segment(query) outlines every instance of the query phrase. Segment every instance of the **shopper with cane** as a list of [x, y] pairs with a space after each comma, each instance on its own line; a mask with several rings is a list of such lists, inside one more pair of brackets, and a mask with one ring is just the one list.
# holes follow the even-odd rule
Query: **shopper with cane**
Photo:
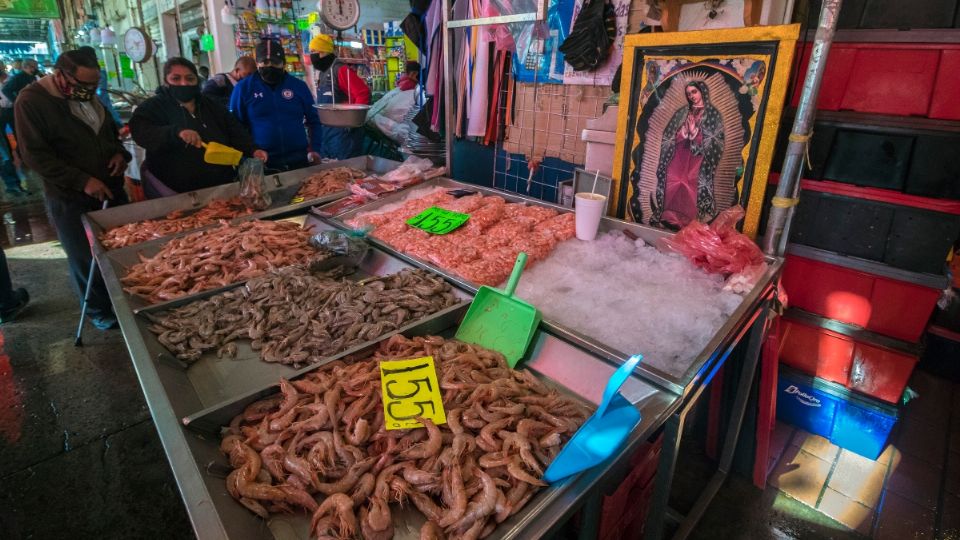
[[[43, 180], [47, 209], [69, 262], [72, 285], [79, 298], [83, 299], [92, 260], [91, 248], [81, 222], [82, 214], [100, 209], [105, 199], [113, 206], [128, 202], [123, 187], [123, 173], [131, 156], [123, 149], [116, 126], [95, 96], [99, 81], [100, 71], [96, 59], [84, 52], [75, 50], [61, 54], [54, 67], [54, 73], [21, 91], [15, 106], [15, 115], [22, 158]], [[102, 330], [116, 327], [117, 323], [106, 289], [97, 271], [93, 273], [87, 312], [93, 325]]]

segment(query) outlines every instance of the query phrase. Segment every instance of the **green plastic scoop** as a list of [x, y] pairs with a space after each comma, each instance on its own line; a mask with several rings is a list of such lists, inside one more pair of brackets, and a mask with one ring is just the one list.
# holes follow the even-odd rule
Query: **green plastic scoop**
[[204, 161], [210, 164], [232, 166], [237, 166], [240, 162], [243, 156], [242, 152], [231, 147], [215, 142], [206, 143], [202, 141], [201, 145], [205, 148]]
[[527, 254], [520, 251], [504, 292], [488, 286], [480, 287], [459, 328], [455, 337], [462, 341], [479, 345], [502, 353], [512, 368], [524, 355], [541, 320], [541, 315], [537, 308], [513, 295], [527, 259]]

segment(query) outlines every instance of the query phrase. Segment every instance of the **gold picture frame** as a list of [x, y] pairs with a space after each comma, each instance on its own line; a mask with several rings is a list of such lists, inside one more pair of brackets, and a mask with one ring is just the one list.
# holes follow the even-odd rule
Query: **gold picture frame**
[[628, 35], [625, 39], [618, 123], [613, 170], [612, 211], [621, 218], [675, 231], [693, 219], [709, 221], [724, 209], [739, 203], [747, 210], [741, 230], [752, 238], [756, 236], [769, 172], [785, 100], [800, 26], [790, 25], [682, 32]]

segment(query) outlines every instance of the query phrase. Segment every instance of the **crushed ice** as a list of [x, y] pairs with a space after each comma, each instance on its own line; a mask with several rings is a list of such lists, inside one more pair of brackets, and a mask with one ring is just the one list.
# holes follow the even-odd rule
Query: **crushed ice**
[[682, 257], [665, 254], [639, 240], [633, 242], [620, 232], [600, 234], [594, 242], [572, 240], [559, 244], [551, 256], [524, 272], [518, 286], [517, 295], [538, 307], [547, 318], [626, 354], [644, 354], [644, 362], [675, 376], [681, 376], [740, 304], [742, 296], [723, 289], [723, 278], [700, 271]]

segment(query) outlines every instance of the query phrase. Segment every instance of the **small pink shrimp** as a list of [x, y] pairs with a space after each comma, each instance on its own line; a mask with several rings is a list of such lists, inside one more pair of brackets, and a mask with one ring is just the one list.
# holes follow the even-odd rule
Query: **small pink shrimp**
[[351, 538], [358, 529], [358, 522], [353, 510], [353, 500], [344, 493], [337, 493], [327, 497], [313, 514], [311, 522], [311, 531], [318, 536], [326, 534], [330, 529], [318, 529], [318, 525], [333, 522], [325, 522], [324, 518], [331, 517], [337, 520], [336, 528], [339, 536], [343, 538]]

